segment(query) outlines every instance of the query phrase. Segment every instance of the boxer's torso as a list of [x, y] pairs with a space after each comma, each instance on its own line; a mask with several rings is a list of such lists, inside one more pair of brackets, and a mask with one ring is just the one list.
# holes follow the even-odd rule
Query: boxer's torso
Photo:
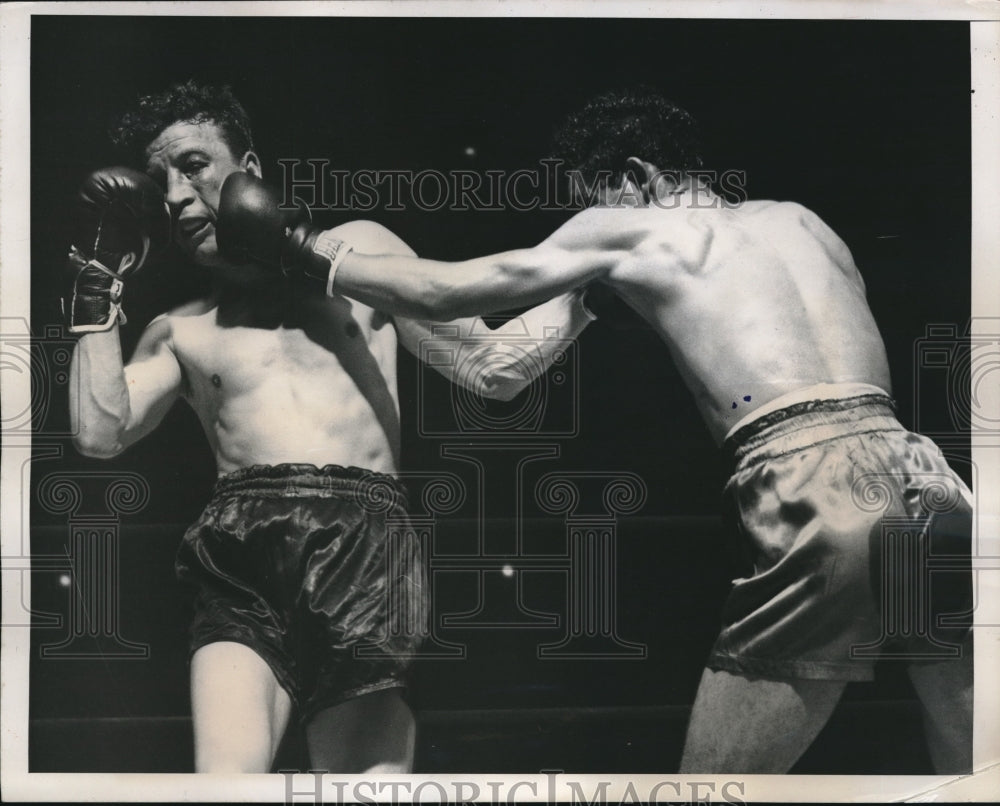
[[818, 383], [862, 382], [891, 391], [885, 348], [866, 301], [864, 285], [845, 245], [818, 217], [796, 203], [747, 202], [735, 209], [690, 207], [607, 210], [611, 227], [615, 217], [640, 234], [639, 245], [613, 271], [608, 282], [664, 337], [716, 440], [720, 442], [730, 427], [758, 407], [783, 394]]
[[192, 304], [169, 315], [171, 346], [183, 370], [182, 393], [197, 413], [214, 452], [220, 474], [255, 464], [299, 463], [353, 465], [390, 474], [398, 470], [399, 426], [396, 374], [397, 337], [391, 321], [367, 307], [340, 297], [330, 300], [314, 294], [273, 293], [226, 301], [211, 300]]

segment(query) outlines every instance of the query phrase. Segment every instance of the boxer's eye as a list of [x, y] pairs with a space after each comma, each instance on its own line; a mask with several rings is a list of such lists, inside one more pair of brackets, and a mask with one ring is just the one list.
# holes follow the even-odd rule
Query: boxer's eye
[[200, 160], [191, 160], [185, 164], [184, 172], [189, 178], [196, 176], [202, 172], [209, 165], [205, 162]]
[[149, 177], [165, 192], [167, 183], [165, 171], [158, 167], [147, 167], [146, 172]]

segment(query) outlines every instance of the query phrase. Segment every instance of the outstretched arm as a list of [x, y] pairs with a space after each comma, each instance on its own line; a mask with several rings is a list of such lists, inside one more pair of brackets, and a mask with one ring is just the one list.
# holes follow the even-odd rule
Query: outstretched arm
[[622, 216], [623, 211], [595, 208], [583, 210], [538, 246], [455, 263], [419, 259], [392, 234], [370, 222], [352, 222], [325, 232], [282, 209], [282, 200], [275, 190], [247, 173], [235, 172], [226, 179], [221, 191], [216, 236], [221, 254], [236, 262], [252, 261], [322, 284], [327, 296], [344, 295], [385, 314], [442, 321], [535, 304], [607, 276], [642, 242], [650, 227], [647, 216]]
[[[446, 323], [395, 316], [394, 321], [400, 341], [408, 350], [452, 381], [476, 393], [487, 397], [510, 400], [548, 369], [566, 349], [566, 342], [575, 338], [595, 317], [582, 305], [583, 289], [577, 289], [548, 300], [492, 331], [481, 318], [452, 318]], [[435, 264], [417, 259], [409, 246], [389, 230], [373, 222], [357, 221], [339, 227], [332, 233], [339, 238], [344, 238], [357, 248], [379, 256], [375, 262], [411, 261], [417, 264]], [[433, 358], [444, 350], [448, 350], [454, 360], [437, 362]], [[514, 307], [505, 300], [505, 307]]]
[[536, 247], [511, 251], [486, 257], [457, 262], [427, 260], [408, 255], [367, 254], [356, 244], [350, 244], [357, 250], [344, 256], [335, 276], [332, 290], [387, 313], [419, 319], [442, 321], [535, 304], [603, 277], [629, 255], [629, 237], [605, 238], [595, 237], [595, 211], [589, 210], [579, 214]]
[[[561, 358], [567, 347], [567, 341], [576, 338], [595, 317], [582, 304], [583, 291], [581, 289], [553, 298], [492, 330], [479, 318], [457, 319], [444, 324], [396, 317], [395, 321], [401, 344], [450, 380], [479, 395], [502, 400], [511, 400]], [[451, 360], [435, 362], [434, 355], [441, 355], [448, 351]]]

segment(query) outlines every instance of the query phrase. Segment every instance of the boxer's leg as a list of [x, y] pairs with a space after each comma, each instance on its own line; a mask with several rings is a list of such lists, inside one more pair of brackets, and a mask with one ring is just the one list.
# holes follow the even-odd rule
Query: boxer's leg
[[910, 665], [908, 672], [921, 703], [928, 746], [935, 771], [940, 774], [957, 774], [971, 772], [972, 760], [973, 705], [973, 660], [972, 637], [971, 632], [961, 646], [962, 654], [958, 659], [938, 662]]
[[268, 773], [288, 721], [291, 705], [289, 696], [279, 684], [267, 663], [249, 647], [237, 642], [213, 642], [196, 650], [191, 663], [191, 684], [195, 747], [195, 768], [197, 772], [216, 773]]
[[776, 680], [740, 676], [721, 670], [705, 669], [693, 708], [680, 769], [680, 773], [786, 773], [808, 747], [828, 720], [846, 685], [845, 681], [807, 680]]
[[409, 708], [403, 700], [400, 688], [389, 688], [360, 696], [319, 712], [308, 724], [306, 733], [312, 769], [324, 770], [333, 773], [408, 773], [412, 770], [415, 739], [415, 721]]
[[[928, 747], [935, 771], [940, 774], [958, 774], [971, 772], [972, 766], [974, 670], [974, 637], [971, 631], [959, 642], [960, 656], [954, 659], [910, 664], [908, 672], [920, 702]], [[941, 541], [932, 551], [971, 563], [973, 501], [971, 492], [951, 470], [937, 448], [928, 439], [920, 438], [938, 464], [936, 469], [941, 479], [950, 478], [953, 485], [953, 507], [944, 513], [938, 513], [926, 530], [931, 539]], [[923, 600], [931, 603], [930, 624], [935, 625], [941, 615], [971, 611], [973, 607], [972, 575], [971, 566], [959, 574], [943, 574], [932, 580], [930, 590]], [[956, 641], [945, 628], [939, 636], [933, 626], [931, 634], [948, 644]]]

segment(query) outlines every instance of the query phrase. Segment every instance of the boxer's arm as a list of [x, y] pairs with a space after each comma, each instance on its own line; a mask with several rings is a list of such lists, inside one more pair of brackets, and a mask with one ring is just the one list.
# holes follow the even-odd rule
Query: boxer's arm
[[598, 217], [585, 210], [534, 248], [516, 250], [481, 258], [457, 262], [427, 260], [408, 255], [375, 254], [348, 240], [353, 249], [340, 263], [333, 284], [334, 291], [390, 314], [427, 320], [444, 321], [539, 303], [605, 276], [628, 257], [635, 240], [629, 233], [609, 230], [607, 217]]
[[180, 366], [170, 346], [170, 328], [167, 319], [161, 318], [152, 322], [143, 334], [128, 365], [124, 366], [117, 325], [108, 331], [84, 334], [77, 342], [70, 368], [70, 416], [75, 445], [82, 454], [96, 458], [111, 458], [155, 428], [178, 396], [181, 386]]
[[[451, 365], [429, 363], [450, 380], [484, 396], [510, 400], [548, 369], [566, 349], [565, 340], [575, 338], [594, 317], [588, 313], [581, 302], [582, 289], [551, 299], [492, 331], [480, 318], [454, 319], [445, 324], [394, 317], [400, 343], [420, 359], [420, 342], [426, 339], [449, 343], [456, 352], [460, 350], [462, 360]], [[337, 228], [334, 233], [354, 246], [382, 256], [378, 260], [393, 260], [396, 256], [417, 260], [412, 249], [392, 232], [373, 222], [359, 221]]]
[[[443, 324], [396, 317], [395, 321], [401, 344], [450, 380], [479, 395], [502, 400], [511, 400], [563, 357], [569, 340], [575, 339], [594, 318], [582, 303], [582, 289], [558, 296], [508, 321], [496, 329], [490, 330], [481, 318], [456, 319]], [[446, 351], [452, 360], [434, 361]]]

